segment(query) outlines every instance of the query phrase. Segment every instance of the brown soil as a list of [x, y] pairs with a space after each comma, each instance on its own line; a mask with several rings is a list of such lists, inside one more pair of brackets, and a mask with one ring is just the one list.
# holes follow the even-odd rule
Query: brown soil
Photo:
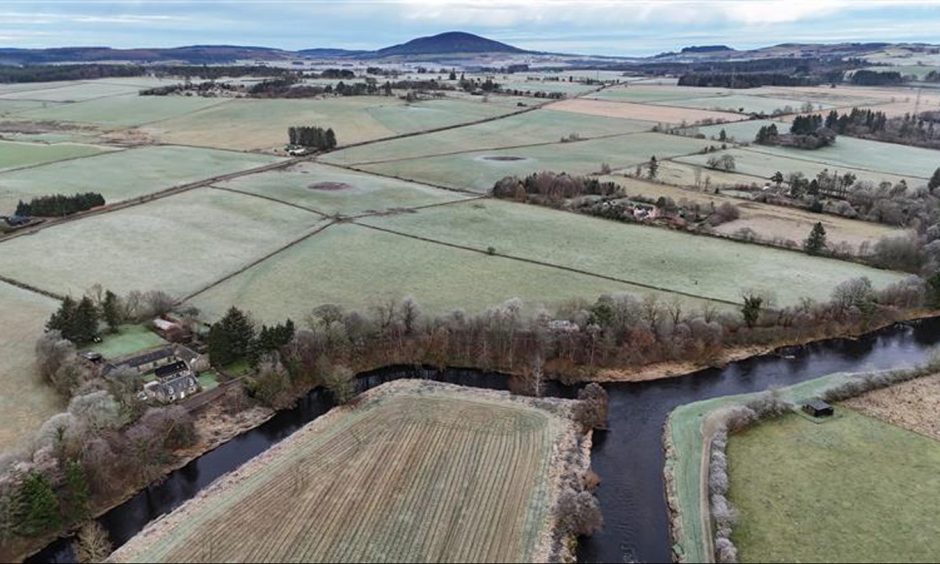
[[935, 439], [940, 441], [940, 420], [937, 416], [940, 412], [940, 374], [935, 374], [867, 393], [843, 402], [848, 406], [867, 415]]
[[349, 189], [354, 188], [350, 185], [345, 183], [339, 182], [320, 182], [309, 185], [308, 188], [312, 190], [335, 191]]

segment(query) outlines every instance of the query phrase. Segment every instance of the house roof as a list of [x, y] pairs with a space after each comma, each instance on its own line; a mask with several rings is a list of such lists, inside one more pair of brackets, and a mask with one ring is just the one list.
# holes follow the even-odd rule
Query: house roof
[[161, 381], [159, 385], [163, 388], [164, 392], [168, 395], [172, 394], [178, 396], [192, 388], [196, 387], [198, 385], [195, 378], [190, 374], [184, 374]]
[[135, 368], [141, 365], [157, 361], [174, 356], [175, 354], [173, 347], [168, 346], [157, 349], [135, 356], [127, 358], [116, 363], [118, 365], [127, 365]]
[[188, 371], [189, 369], [187, 363], [181, 360], [170, 364], [156, 368], [154, 372], [155, 376], [160, 379], [171, 377], [181, 372]]
[[813, 399], [808, 400], [803, 405], [817, 411], [828, 409], [832, 409], [832, 406], [826, 402], [819, 399]]

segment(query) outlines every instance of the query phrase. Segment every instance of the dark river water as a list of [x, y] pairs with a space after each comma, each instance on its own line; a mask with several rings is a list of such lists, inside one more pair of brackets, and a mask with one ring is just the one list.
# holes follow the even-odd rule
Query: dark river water
[[[614, 383], [605, 385], [610, 397], [609, 431], [595, 433], [592, 467], [603, 481], [597, 492], [605, 522], [604, 530], [580, 542], [578, 556], [580, 562], [665, 562], [671, 559], [662, 473], [665, 458], [661, 442], [662, 428], [669, 411], [680, 405], [712, 397], [752, 392], [790, 384], [840, 371], [861, 371], [909, 366], [923, 362], [940, 339], [940, 317], [895, 325], [856, 339], [833, 339], [736, 362], [719, 369], [709, 369], [674, 378], [642, 383]], [[282, 411], [266, 423], [201, 456], [102, 516], [100, 520], [117, 548], [155, 518], [174, 509], [219, 477], [254, 457], [333, 407], [328, 395], [315, 389], [293, 409]], [[443, 371], [409, 367], [389, 367], [360, 375], [360, 391], [400, 378], [422, 377], [466, 386], [507, 389], [505, 376], [471, 370], [451, 369]], [[60, 539], [30, 558], [29, 562], [74, 562], [69, 539]], [[552, 382], [546, 395], [573, 397], [577, 389]]]

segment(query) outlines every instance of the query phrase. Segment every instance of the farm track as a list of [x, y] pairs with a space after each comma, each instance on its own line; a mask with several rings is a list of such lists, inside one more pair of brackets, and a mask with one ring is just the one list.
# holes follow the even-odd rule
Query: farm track
[[352, 224], [369, 229], [409, 238], [425, 242], [478, 253], [490, 256], [496, 256], [517, 261], [579, 274], [658, 291], [675, 294], [691, 298], [709, 301], [739, 307], [741, 303], [731, 301], [643, 283], [566, 266], [538, 260], [497, 252], [490, 253], [484, 249], [453, 243], [406, 233], [386, 228], [360, 223], [354, 220]]

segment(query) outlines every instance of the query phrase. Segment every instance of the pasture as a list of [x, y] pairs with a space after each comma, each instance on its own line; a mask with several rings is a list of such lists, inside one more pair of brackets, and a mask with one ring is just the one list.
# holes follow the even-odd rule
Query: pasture
[[0, 171], [37, 165], [62, 160], [95, 155], [109, 150], [110, 148], [86, 144], [64, 143], [49, 144], [45, 143], [31, 143], [0, 140]]
[[302, 163], [287, 169], [282, 169], [238, 178], [216, 185], [221, 188], [246, 192], [306, 207], [328, 215], [340, 214], [347, 215], [379, 212], [439, 204], [464, 199], [469, 196], [408, 182], [343, 169], [336, 167], [311, 163]]
[[390, 383], [367, 393], [358, 405], [334, 409], [217, 482], [165, 518], [141, 532], [112, 557], [119, 562], [229, 561], [282, 562], [298, 561], [323, 562], [401, 561], [424, 562], [545, 561], [553, 529], [552, 506], [558, 494], [555, 481], [561, 456], [572, 449], [574, 425], [566, 418], [505, 394], [416, 381]]
[[482, 249], [493, 246], [498, 253], [542, 261], [673, 292], [684, 292], [703, 299], [739, 303], [743, 289], [755, 288], [773, 290], [780, 305], [792, 305], [805, 295], [826, 300], [837, 284], [850, 278], [868, 276], [877, 288], [903, 279], [900, 274], [850, 263], [781, 250], [705, 237], [659, 228], [611, 221], [529, 205], [495, 200], [484, 203], [464, 203], [422, 210], [414, 214], [364, 218], [360, 222], [430, 239]]
[[301, 100], [279, 99], [235, 99], [178, 119], [169, 119], [149, 126], [143, 131], [163, 142], [242, 150], [270, 150], [287, 144], [287, 128], [301, 123], [333, 128], [340, 146], [424, 130], [460, 124], [505, 114], [519, 109], [494, 103], [483, 103], [478, 99], [448, 99], [408, 104], [396, 97], [356, 96], [349, 97]]
[[16, 205], [17, 201], [55, 193], [100, 192], [108, 204], [135, 198], [180, 185], [211, 177], [257, 167], [276, 162], [276, 157], [182, 147], [154, 146], [107, 153], [87, 158], [0, 173], [0, 210]]
[[44, 102], [80, 102], [93, 99], [122, 95], [137, 94], [139, 87], [129, 84], [124, 84], [101, 81], [83, 81], [79, 82], [68, 82], [49, 87], [41, 83], [34, 85], [34, 88], [10, 92], [6, 91], [0, 91], [0, 99], [13, 100], [17, 99]]
[[[755, 96], [743, 94], [731, 94], [697, 98], [685, 98], [666, 101], [654, 101], [653, 104], [669, 105], [674, 106], [745, 114], [758, 113], [771, 114], [775, 112], [791, 113], [800, 112], [803, 101], [787, 98], [776, 98], [764, 96]], [[833, 107], [826, 104], [813, 104], [815, 111]]]
[[820, 424], [796, 413], [760, 424], [730, 438], [727, 449], [730, 484], [729, 498], [739, 514], [732, 536], [741, 562], [794, 561], [848, 561], [869, 562], [934, 560], [940, 549], [940, 519], [936, 518], [940, 498], [940, 479], [935, 470], [940, 464], [940, 445], [934, 440], [840, 407], [835, 417]]
[[97, 282], [120, 295], [135, 290], [160, 289], [178, 297], [192, 292], [307, 233], [321, 220], [319, 216], [290, 206], [251, 196], [203, 188], [137, 206], [60, 225], [0, 243], [0, 271], [15, 279], [55, 293], [79, 296]]
[[106, 129], [115, 129], [143, 125], [185, 115], [211, 106], [228, 103], [226, 99], [177, 96], [141, 96], [134, 93], [96, 98], [74, 103], [49, 105], [42, 108], [17, 113], [18, 119], [27, 119], [39, 121], [58, 121], [90, 124]]
[[627, 102], [614, 102], [610, 101], [578, 98], [560, 101], [550, 104], [545, 108], [557, 111], [566, 111], [582, 114], [674, 124], [687, 123], [692, 124], [706, 120], [719, 121], [736, 121], [743, 119], [741, 115], [728, 112], [722, 112], [692, 108], [684, 108], [676, 106], [665, 106]]
[[[705, 167], [709, 158], [729, 154], [735, 158], [735, 172], [752, 177], [757, 177], [767, 180], [778, 171], [786, 175], [790, 173], [801, 172], [808, 178], [814, 178], [821, 171], [856, 174], [858, 181], [868, 181], [877, 184], [884, 181], [895, 183], [905, 179], [910, 186], [924, 185], [925, 181], [909, 176], [901, 176], [891, 173], [840, 166], [805, 157], [804, 152], [794, 149], [788, 151], [781, 148], [758, 146], [752, 146], [747, 148], [733, 149], [716, 153], [683, 156], [676, 159], [678, 162]], [[749, 183], [750, 179], [744, 181]]]
[[392, 140], [332, 152], [320, 158], [325, 162], [344, 164], [362, 164], [404, 159], [545, 143], [558, 143], [561, 138], [575, 134], [584, 139], [650, 130], [652, 125], [646, 122], [552, 111], [540, 109], [501, 119], [438, 132]]
[[300, 319], [309, 311], [322, 304], [335, 304], [360, 311], [411, 295], [427, 314], [443, 314], [457, 309], [477, 313], [511, 298], [520, 298], [531, 312], [541, 305], [551, 309], [574, 299], [594, 300], [601, 294], [613, 292], [642, 293], [643, 289], [632, 285], [472, 251], [378, 231], [354, 224], [337, 224], [196, 296], [190, 300], [210, 322], [220, 318], [232, 304], [251, 312], [258, 321], [275, 322], [289, 318]]
[[0, 396], [0, 453], [23, 443], [50, 416], [64, 409], [63, 403], [51, 386], [42, 380], [35, 365], [34, 347], [37, 339], [42, 335], [46, 321], [59, 305], [55, 300], [5, 283], [0, 281], [0, 375], [4, 391]]
[[610, 87], [595, 93], [589, 94], [586, 98], [610, 101], [643, 103], [671, 101], [729, 94], [731, 90], [720, 88], [708, 88], [672, 86], [645, 85], [641, 84], [637, 85], [631, 84], [629, 85]]
[[696, 154], [709, 145], [708, 141], [686, 137], [656, 133], [641, 132], [583, 141], [464, 153], [442, 156], [401, 160], [357, 167], [366, 171], [460, 189], [467, 189], [482, 193], [488, 192], [497, 180], [510, 175], [523, 176], [544, 170], [584, 175], [600, 171], [602, 163], [608, 163], [613, 168], [631, 167], [647, 162], [653, 154], [660, 160], [673, 156]]
[[89, 346], [86, 350], [97, 352], [107, 359], [120, 358], [137, 352], [167, 344], [167, 342], [149, 328], [142, 325], [123, 325], [118, 328], [118, 333], [103, 333], [101, 342]]

